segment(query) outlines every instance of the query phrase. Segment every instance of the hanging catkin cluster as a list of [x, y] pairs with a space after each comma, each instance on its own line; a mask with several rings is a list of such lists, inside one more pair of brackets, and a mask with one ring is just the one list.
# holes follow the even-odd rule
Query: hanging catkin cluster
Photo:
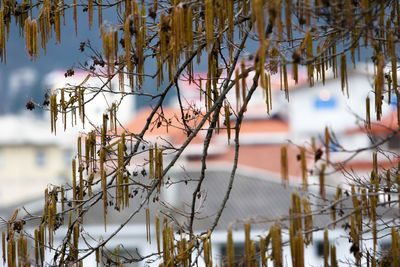
[[[85, 105], [106, 90], [127, 97], [163, 87], [168, 80], [169, 88], [152, 97], [160, 102], [154, 112], [161, 108], [167, 91], [175, 86], [181, 92], [188, 88], [178, 88], [179, 79], [184, 79], [191, 85], [197, 82], [208, 122], [212, 122], [212, 110], [219, 110], [214, 122], [216, 134], [224, 127], [230, 144], [234, 118], [241, 110], [246, 111], [252, 86], [250, 79], [254, 71], [259, 79], [254, 82], [265, 98], [266, 112], [272, 115], [273, 78], [277, 77], [282, 95], [289, 101], [291, 78], [296, 85], [302, 81], [302, 65], [305, 70], [307, 83], [313, 87], [319, 80], [324, 85], [331, 75], [340, 81], [339, 91], [348, 96], [352, 93], [348, 81], [351, 67], [355, 67], [365, 47], [373, 52], [372, 60], [374, 64], [373, 95], [366, 98], [366, 124], [371, 129], [371, 112], [375, 111], [377, 121], [383, 117], [385, 102], [396, 101], [398, 122], [400, 126], [400, 97], [397, 78], [400, 13], [399, 1], [360, 0], [356, 1], [288, 0], [209, 0], [139, 1], [135, 0], [113, 1], [69, 1], [59, 0], [27, 1], [1, 0], [0, 5], [0, 59], [6, 61], [6, 45], [10, 32], [10, 22], [14, 19], [20, 35], [24, 36], [26, 53], [31, 60], [38, 60], [40, 53], [46, 54], [48, 42], [61, 43], [61, 32], [70, 8], [76, 36], [82, 27], [78, 22], [81, 9], [87, 14], [88, 29], [94, 28], [96, 12], [102, 47], [91, 59], [95, 64], [87, 69], [91, 73], [77, 86], [66, 86], [53, 91], [49, 98], [51, 131], [56, 133], [59, 117], [66, 131], [68, 112], [73, 127], [79, 118], [83, 126], [87, 125]], [[80, 135], [77, 142], [77, 155], [72, 161], [72, 181], [63, 187], [51, 186], [45, 190], [43, 212], [38, 226], [32, 234], [34, 258], [31, 263], [40, 266], [45, 266], [45, 249], [54, 250], [56, 231], [68, 216], [67, 233], [63, 243], [57, 248], [54, 260], [59, 266], [78, 264], [80, 256], [90, 250], [96, 252], [96, 263], [101, 264], [100, 254], [106, 254], [107, 247], [99, 240], [97, 246], [79, 250], [84, 244], [82, 235], [85, 231], [82, 216], [96, 198], [101, 203], [105, 230], [110, 207], [120, 211], [129, 207], [132, 187], [139, 184], [130, 170], [137, 154], [146, 155], [142, 161], [142, 176], [149, 174], [149, 183], [142, 186], [144, 192], [149, 192], [148, 199], [139, 203], [145, 214], [146, 235], [148, 243], [152, 240], [151, 199], [155, 202], [167, 183], [164, 179], [170, 166], [165, 162], [170, 152], [166, 146], [148, 141], [144, 133], [129, 133], [120, 127], [118, 117], [119, 102], [111, 102], [101, 124], [88, 133]], [[322, 148], [324, 155], [319, 155], [315, 176], [320, 198], [324, 203], [331, 202], [322, 212], [334, 221], [324, 231], [324, 266], [338, 266], [335, 244], [329, 240], [328, 230], [346, 220], [356, 264], [361, 265], [364, 255], [372, 267], [377, 265], [381, 216], [378, 207], [382, 206], [381, 200], [400, 192], [400, 176], [397, 169], [387, 169], [384, 176], [378, 166], [377, 154], [373, 154], [373, 166], [367, 186], [361, 183], [349, 187], [348, 192], [338, 186], [335, 196], [330, 196], [325, 185], [332, 169], [334, 136], [326, 127]], [[310, 199], [294, 192], [286, 226], [279, 219], [271, 226], [267, 236], [260, 236], [258, 246], [251, 236], [251, 222], [244, 222], [245, 255], [241, 261], [247, 266], [267, 265], [270, 260], [276, 266], [284, 266], [286, 260], [283, 254], [284, 239], [289, 242], [292, 266], [304, 267], [305, 247], [313, 242], [314, 207]], [[196, 236], [192, 230], [183, 229], [164, 218], [162, 224], [157, 214], [154, 221], [157, 244], [157, 256], [163, 266], [192, 266], [195, 251], [208, 267], [216, 264], [210, 230]], [[18, 218], [18, 209], [12, 218], [5, 222], [6, 228], [2, 235], [3, 262], [10, 266], [29, 266], [28, 244], [24, 231], [24, 221]], [[306, 147], [301, 147], [298, 156], [302, 180], [302, 191], [307, 192], [312, 169]], [[283, 185], [287, 185], [292, 168], [288, 145], [280, 149], [280, 165]], [[391, 253], [386, 259], [389, 265], [399, 266], [398, 229], [390, 225], [392, 242]], [[238, 263], [233, 236], [233, 229], [228, 228], [226, 264], [233, 267]], [[117, 21], [107, 23], [103, 17], [103, 10], [115, 8]], [[373, 250], [364, 252], [364, 232], [371, 230]], [[197, 70], [196, 60], [207, 68], [207, 75], [198, 79], [193, 76]], [[112, 251], [110, 258], [118, 265], [122, 258], [120, 245]], [[105, 79], [103, 85], [95, 88], [88, 85], [89, 79], [95, 76]], [[144, 81], [145, 77], [157, 78], [157, 88], [148, 88]], [[128, 149], [128, 138], [139, 140], [135, 149]], [[120, 93], [112, 88], [111, 81], [117, 75]], [[249, 43], [240, 43], [250, 37], [259, 46], [253, 49]], [[223, 95], [229, 90], [234, 92], [235, 103]], [[346, 195], [350, 203], [351, 212], [342, 207]], [[313, 138], [312, 153], [317, 154], [317, 144]], [[392, 205], [400, 205], [400, 200], [388, 201]], [[125, 92], [126, 83], [132, 92]]]
[[14, 213], [12, 217], [7, 223], [7, 230], [2, 232], [2, 248], [3, 262], [4, 266], [12, 267], [17, 266], [21, 266], [25, 267], [31, 265], [26, 261], [29, 259], [28, 246], [27, 239], [23, 233], [25, 221], [21, 220], [17, 220], [18, 212], [18, 208]]

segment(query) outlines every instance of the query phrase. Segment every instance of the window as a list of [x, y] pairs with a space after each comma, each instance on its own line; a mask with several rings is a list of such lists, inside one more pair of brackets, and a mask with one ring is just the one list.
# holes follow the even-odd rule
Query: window
[[319, 257], [323, 257], [324, 255], [324, 242], [322, 241], [319, 241], [315, 242], [315, 254]]
[[[246, 253], [245, 248], [245, 243], [235, 242], [234, 245], [235, 265], [236, 266], [244, 266], [246, 265], [245, 258]], [[221, 247], [220, 252], [221, 250], [221, 257], [220, 255], [221, 261], [221, 266], [225, 266], [227, 262], [227, 247], [224, 243]], [[259, 247], [257, 242], [256, 251], [258, 266], [262, 265], [261, 264], [259, 257]]]
[[40, 150], [36, 152], [36, 165], [39, 166], [44, 166], [46, 162], [45, 153], [43, 150]]
[[336, 100], [327, 89], [324, 89], [320, 91], [318, 96], [315, 98], [314, 103], [314, 108], [317, 109], [332, 109], [336, 108], [337, 105]]
[[64, 163], [67, 168], [69, 168], [71, 165], [72, 160], [73, 156], [72, 152], [70, 151], [65, 151], [64, 154]]
[[0, 168], [4, 166], [4, 158], [3, 153], [0, 149]]
[[393, 136], [393, 137], [389, 139], [388, 143], [388, 147], [391, 149], [399, 149], [400, 147], [400, 135], [397, 135]]
[[110, 250], [106, 252], [104, 250], [104, 253], [101, 258], [101, 266], [109, 266], [113, 264], [111, 263], [119, 262], [122, 264], [118, 266], [129, 267], [135, 267], [139, 266], [138, 262], [127, 263], [123, 263], [124, 261], [128, 261], [134, 259], [139, 259], [139, 252], [137, 248], [126, 248], [121, 246], [114, 249], [115, 250]]
[[391, 240], [385, 240], [379, 243], [379, 245], [380, 251], [385, 252], [389, 252], [391, 249]]

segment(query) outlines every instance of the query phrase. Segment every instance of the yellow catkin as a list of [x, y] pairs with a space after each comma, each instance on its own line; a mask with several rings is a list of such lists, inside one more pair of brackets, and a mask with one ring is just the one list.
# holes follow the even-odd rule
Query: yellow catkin
[[205, 24], [206, 30], [205, 28], [206, 34], [206, 41], [207, 43], [206, 48], [209, 52], [213, 43], [214, 31], [214, 13], [213, 0], [205, 0]]
[[345, 93], [344, 89], [346, 88], [346, 93], [348, 98], [349, 97], [349, 93], [347, 73], [346, 56], [343, 52], [340, 57], [340, 63], [341, 81], [341, 86], [343, 95]]
[[244, 226], [245, 228], [245, 258], [246, 266], [250, 266], [251, 258], [251, 243], [250, 234], [251, 228], [250, 223], [246, 222]]
[[240, 90], [239, 75], [239, 71], [237, 68], [235, 71], [235, 88], [236, 104], [236, 112], [240, 111], [239, 110], [240, 104]]
[[79, 229], [79, 224], [77, 223], [75, 223], [73, 229], [73, 246], [72, 248], [73, 252], [73, 256], [75, 260], [78, 259], [78, 255], [79, 241], [79, 234], [80, 230]]
[[151, 229], [150, 224], [151, 226], [150, 215], [150, 211], [147, 207], [146, 212], [146, 233], [147, 243], [148, 241], [151, 245]]
[[208, 267], [212, 267], [212, 262], [210, 252], [211, 247], [209, 243], [209, 239], [207, 238], [206, 237], [203, 241], [204, 258], [205, 266]]
[[308, 245], [312, 243], [313, 235], [312, 236], [313, 222], [312, 211], [310, 202], [305, 198], [304, 197], [302, 201], [303, 205], [303, 214], [305, 215], [304, 218], [304, 230], [306, 233], [304, 237], [304, 242], [307, 246]]
[[228, 229], [227, 240], [227, 265], [228, 267], [232, 267], [235, 266], [235, 262], [234, 245], [232, 232], [232, 228], [230, 228]]
[[289, 230], [290, 234], [290, 244], [292, 259], [292, 265], [295, 267], [304, 267], [304, 245], [303, 236], [301, 232], [296, 233], [293, 233], [293, 229], [291, 226]]
[[[333, 226], [336, 227], [336, 215], [337, 203], [335, 203], [332, 207], [332, 211], [331, 215], [333, 222], [334, 220]], [[342, 196], [342, 190], [340, 186], [337, 186], [336, 195], [334, 201], [337, 202], [341, 200]], [[340, 202], [340, 208], [342, 208], [342, 202]]]
[[34, 232], [34, 236], [35, 252], [35, 261], [36, 265], [39, 265], [39, 259], [40, 261], [39, 256], [40, 258], [39, 250], [40, 240], [39, 233], [38, 229], [35, 229]]
[[290, 221], [294, 235], [295, 235], [299, 232], [302, 231], [302, 226], [300, 214], [302, 213], [301, 210], [301, 204], [300, 199], [297, 193], [293, 193], [292, 196], [292, 206], [289, 212], [291, 216]]
[[2, 235], [2, 254], [3, 264], [7, 263], [6, 262], [6, 234], [3, 230]]
[[320, 194], [321, 198], [326, 199], [325, 192], [325, 174], [326, 164], [322, 164], [321, 167], [319, 174], [319, 180]]
[[153, 145], [151, 145], [149, 149], [149, 178], [151, 178], [151, 179], [155, 178], [155, 174], [154, 165], [155, 165], [154, 152]]
[[130, 26], [132, 22], [129, 16], [125, 19], [124, 28], [124, 41], [125, 53], [125, 57], [126, 63], [129, 82], [131, 89], [131, 91], [133, 91], [134, 85], [133, 74], [133, 66], [130, 53], [131, 49], [131, 39]]
[[292, 38], [292, 16], [291, 12], [292, 8], [292, 1], [286, 0], [282, 2], [284, 2], [285, 21], [286, 30], [287, 38], [289, 41], [289, 42], [293, 43]]
[[7, 245], [7, 254], [8, 266], [11, 267], [18, 266], [16, 265], [16, 261], [15, 244], [14, 238], [13, 236], [8, 240]]
[[270, 229], [271, 236], [272, 250], [272, 257], [271, 257], [274, 263], [274, 266], [283, 266], [282, 253], [282, 244], [281, 227], [278, 225], [272, 225]]
[[306, 156], [305, 149], [306, 148], [302, 147], [300, 149], [300, 161], [301, 167], [302, 179], [303, 187], [306, 191], [308, 187], [308, 176], [307, 161]]
[[158, 215], [157, 214], [155, 218], [156, 224], [156, 233], [157, 245], [157, 249], [159, 255], [161, 253], [160, 238], [160, 220]]
[[331, 54], [332, 59], [332, 63], [334, 75], [335, 78], [338, 77], [338, 66], [336, 52], [336, 44], [335, 42], [332, 46], [332, 56]]
[[369, 130], [370, 128], [371, 130], [371, 126], [370, 111], [370, 99], [368, 96], [366, 99], [366, 124]]
[[267, 75], [268, 79], [268, 92], [269, 104], [268, 111], [272, 109], [272, 92], [271, 79], [271, 75]]
[[[357, 223], [358, 231], [361, 232], [362, 232], [362, 215], [361, 210], [362, 212], [362, 207], [360, 207], [360, 202], [356, 194], [354, 185], [352, 185], [351, 188], [352, 197], [353, 209], [355, 213], [356, 225]], [[359, 189], [358, 192], [359, 194]]]
[[182, 241], [182, 255], [183, 253], [182, 257], [183, 267], [189, 267], [189, 263], [188, 258], [189, 260], [189, 255], [188, 250], [189, 252], [188, 245], [186, 238], [183, 238]]
[[296, 86], [298, 83], [298, 64], [297, 62], [293, 62], [292, 67], [293, 77], [293, 81], [294, 79]]
[[241, 65], [241, 79], [242, 77], [241, 81], [242, 97], [243, 104], [244, 106], [246, 102], [247, 92], [247, 81], [246, 83], [247, 76], [246, 67], [244, 59], [242, 59], [241, 62], [240, 67]]
[[105, 152], [103, 148], [101, 148], [99, 158], [100, 156], [100, 173], [101, 179], [102, 193], [103, 203], [104, 217], [104, 221], [105, 231], [106, 229], [106, 224], [107, 206], [107, 185], [105, 167]]
[[97, 248], [95, 252], [96, 264], [97, 267], [99, 266], [100, 261], [100, 257], [99, 248]]
[[81, 139], [82, 139], [80, 135], [77, 139], [78, 160], [79, 165], [83, 164], [82, 163], [82, 144]]
[[[186, 27], [185, 28], [186, 40], [186, 47], [187, 45], [186, 52], [186, 59], [188, 59], [190, 55], [194, 50], [193, 37], [193, 16], [192, 9], [190, 8], [187, 9], [185, 24], [184, 22], [182, 26]], [[189, 67], [188, 72], [191, 73], [191, 68], [190, 69]], [[191, 66], [191, 64], [187, 65], [190, 66]]]
[[291, 224], [289, 228], [289, 244], [290, 250], [292, 261], [292, 265], [295, 266], [297, 265], [296, 262], [298, 260], [295, 254], [296, 245], [294, 243], [294, 234], [293, 225]]
[[399, 266], [398, 251], [399, 247], [398, 246], [398, 240], [399, 236], [397, 232], [395, 227], [392, 227], [391, 230], [392, 243], [391, 247], [392, 261], [392, 265], [393, 267], [397, 267]]
[[78, 36], [78, 19], [76, 9], [76, 0], [73, 0], [72, 3], [73, 7], [74, 6], [73, 10], [74, 12], [73, 11], [74, 15], [72, 16], [74, 16], [75, 32], [75, 36]]
[[330, 153], [330, 145], [331, 139], [329, 129], [326, 125], [325, 130], [325, 149], [326, 161], [329, 165], [330, 159], [329, 157]]
[[61, 209], [62, 212], [64, 212], [65, 208], [65, 204], [64, 199], [65, 197], [64, 186], [61, 186], [60, 193]]
[[76, 160], [74, 157], [72, 160], [72, 179], [73, 201], [73, 206], [76, 207], [77, 201], [76, 203], [77, 198], [76, 191], [77, 193], [76, 184]]
[[329, 230], [325, 229], [324, 234], [324, 242], [323, 246], [324, 260], [324, 267], [330, 267], [329, 264], [329, 244], [328, 231]]
[[103, 114], [103, 121], [101, 135], [101, 143], [102, 147], [105, 147], [106, 146], [106, 142], [107, 126], [108, 116], [105, 114]]
[[83, 166], [81, 165], [80, 164], [78, 168], [79, 176], [79, 200], [82, 201], [83, 199], [84, 187], [83, 170]]
[[[19, 260], [23, 258], [24, 257], [23, 252], [23, 236], [21, 235], [19, 235], [19, 237], [17, 241], [17, 257]], [[20, 267], [20, 264], [19, 265]]]
[[168, 266], [167, 263], [169, 262], [170, 258], [169, 242], [168, 237], [167, 221], [165, 217], [164, 216], [163, 225], [162, 237], [163, 251], [163, 258], [164, 266]]
[[338, 267], [337, 259], [336, 258], [336, 247], [335, 245], [331, 245], [330, 248], [330, 267]]
[[31, 29], [31, 25], [30, 18], [27, 18], [25, 21], [24, 25], [25, 39], [25, 50], [27, 51], [29, 58], [31, 55], [31, 39], [30, 41], [31, 35], [30, 36]]
[[[309, 31], [307, 31], [304, 38], [303, 43], [305, 49], [306, 55], [307, 60], [312, 60], [313, 58], [313, 46], [312, 33]], [[314, 82], [314, 67], [310, 62], [307, 66], [308, 79], [310, 86], [313, 86]]]
[[168, 237], [169, 245], [168, 244], [170, 251], [171, 262], [172, 264], [175, 260], [175, 252], [174, 248], [175, 248], [174, 240], [174, 236], [173, 229], [172, 225], [170, 226], [168, 226], [167, 233]]
[[[391, 77], [393, 91], [397, 94], [398, 94], [397, 83], [397, 63], [396, 58], [394, 55], [391, 62], [391, 66], [392, 70], [391, 69], [392, 75], [392, 79]], [[397, 123], [400, 125], [400, 122]], [[399, 102], [398, 100], [397, 103]]]
[[287, 152], [287, 148], [286, 146], [282, 146], [281, 149], [281, 177], [282, 183], [283, 185], [287, 185], [288, 181], [288, 163]]
[[383, 54], [379, 54], [377, 57], [377, 70], [375, 80], [375, 108], [377, 116], [377, 120], [381, 120], [382, 108], [382, 97], [384, 89], [384, 58]]
[[44, 258], [45, 241], [44, 226], [41, 224], [39, 227], [39, 241], [39, 250], [41, 266], [43, 266]]
[[51, 132], [54, 132], [56, 135], [56, 124], [58, 112], [57, 107], [57, 99], [55, 94], [52, 94], [50, 97], [50, 107], [51, 125]]
[[155, 163], [156, 162], [155, 166], [155, 170], [156, 178], [160, 180], [159, 184], [159, 188], [163, 183], [163, 150], [161, 149], [156, 149], [156, 153], [155, 157], [156, 157]]
[[60, 11], [60, 7], [58, 4], [54, 12], [54, 28], [56, 35], [56, 43], [60, 43], [61, 41], [61, 24]]
[[93, 23], [93, 0], [88, 0], [87, 9], [88, 7], [88, 21], [89, 29], [90, 29]]
[[[262, 0], [253, 0], [252, 3], [253, 8], [254, 12], [254, 17], [256, 21], [257, 31], [259, 39], [260, 44], [259, 46], [260, 48], [264, 48], [265, 44], [265, 28], [264, 9], [264, 1]], [[260, 52], [263, 53], [263, 49], [261, 49]]]
[[[373, 152], [372, 157], [373, 155], [373, 170], [375, 175], [379, 174], [378, 173], [378, 163], [377, 152]], [[377, 177], [373, 176], [371, 178], [372, 183], [373, 181], [374, 183], [374, 179]]]
[[225, 118], [225, 124], [227, 131], [228, 143], [229, 145], [231, 137], [231, 133], [230, 116], [230, 106], [228, 102], [225, 102], [224, 106]]
[[289, 103], [289, 91], [288, 82], [287, 67], [286, 62], [284, 62], [282, 63], [283, 71], [283, 80], [285, 96], [286, 99]]
[[233, 56], [233, 52], [234, 44], [233, 46], [234, 36], [234, 1], [229, 1], [227, 0], [226, 2], [227, 6], [228, 26], [227, 36], [228, 44], [229, 55], [229, 59], [232, 60]]
[[4, 18], [4, 10], [0, 10], [0, 59], [6, 63], [6, 38]]
[[[260, 236], [259, 246], [260, 250], [261, 266], [267, 266], [267, 261], [266, 252], [267, 248], [266, 246], [266, 242], [265, 238], [261, 237]], [[231, 267], [231, 265], [227, 265], [230, 267]]]
[[117, 159], [118, 168], [117, 166], [116, 188], [116, 206], [119, 210], [121, 208], [121, 204], [123, 204], [123, 198], [124, 196], [123, 191], [123, 187], [122, 185], [124, 181], [123, 181], [125, 169], [124, 166], [124, 143], [120, 141], [119, 143], [118, 141], [118, 146], [117, 153], [118, 151]]
[[251, 264], [248, 266], [255, 267], [256, 267], [258, 262], [257, 263], [257, 259], [256, 255], [257, 251], [256, 243], [252, 240], [250, 246], [250, 257], [249, 255], [250, 260], [249, 264]]
[[85, 94], [84, 93], [85, 89], [79, 86], [78, 95], [79, 110], [79, 114], [82, 124], [83, 127], [85, 127], [85, 102], [84, 98]]
[[[124, 92], [125, 90], [125, 73], [123, 72], [119, 72], [121, 73], [118, 73], [119, 86], [119, 90], [120, 92]], [[119, 58], [119, 67], [122, 71], [123, 70], [124, 64], [124, 55], [120, 54], [118, 58]]]
[[98, 22], [99, 28], [102, 24], [102, 14], [103, 16], [102, 7], [102, 0], [98, 0]]
[[[359, 238], [357, 230], [357, 227], [355, 225], [355, 219], [353, 215], [350, 218], [350, 234], [351, 240], [353, 244], [353, 246], [355, 246], [359, 248]], [[358, 261], [358, 259], [359, 253], [355, 253], [356, 260]]]

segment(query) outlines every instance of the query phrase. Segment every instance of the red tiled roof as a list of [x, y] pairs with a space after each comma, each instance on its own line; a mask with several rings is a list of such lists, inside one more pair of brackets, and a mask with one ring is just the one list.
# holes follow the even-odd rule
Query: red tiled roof
[[[279, 174], [281, 171], [281, 144], [260, 144], [255, 145], [250, 145], [240, 146], [239, 155], [239, 160], [238, 165], [250, 167], [255, 168], [262, 170]], [[289, 170], [289, 176], [295, 177], [301, 179], [301, 170], [300, 161], [297, 160], [297, 156], [299, 153], [299, 149], [293, 146], [287, 146], [287, 153]], [[233, 162], [235, 152], [233, 146], [228, 148], [227, 152], [210, 158], [209, 157], [208, 162], [212, 163], [221, 162]]]
[[[280, 144], [262, 144], [252, 145], [251, 143], [248, 145], [242, 145], [240, 152], [239, 165], [242, 165], [280, 174]], [[164, 108], [162, 119], [158, 115], [154, 116], [152, 123], [148, 131], [147, 136], [168, 136], [173, 144], [178, 145], [183, 143], [187, 137], [183, 130], [183, 126], [178, 122], [181, 120], [181, 114], [179, 110], [174, 108]], [[265, 117], [254, 119], [244, 119], [241, 126], [241, 134], [266, 134], [271, 133], [276, 134], [281, 133], [285, 134], [289, 133], [289, 126], [287, 122], [279, 119], [270, 119]], [[151, 111], [149, 108], [139, 112], [131, 122], [124, 127], [127, 130], [132, 133], [138, 133], [142, 130]], [[288, 146], [289, 171], [289, 175], [294, 176], [301, 176], [300, 167], [296, 157], [298, 153], [298, 149], [294, 147]], [[216, 154], [209, 158], [209, 162], [232, 162], [234, 155], [234, 148], [224, 143], [227, 149], [218, 154]], [[204, 140], [204, 135], [200, 133], [192, 142], [192, 144], [202, 144]], [[162, 122], [161, 127], [157, 127], [157, 123], [160, 118]], [[221, 130], [220, 135], [226, 136], [226, 130]], [[231, 121], [232, 129], [234, 128], [235, 121]], [[172, 121], [168, 128], [166, 121]], [[179, 127], [170, 126], [172, 125], [179, 125]], [[191, 124], [193, 127], [194, 119]], [[195, 160], [199, 159], [195, 156]], [[199, 121], [200, 115], [197, 119]]]
[[262, 119], [260, 120], [245, 120], [242, 122], [241, 129], [241, 133], [270, 133], [285, 132], [285, 133], [289, 132], [290, 128], [288, 123], [282, 120], [276, 119]]
[[[160, 111], [154, 116], [152, 121], [146, 134], [148, 136], [169, 136], [174, 144], [182, 144], [186, 140], [187, 136], [184, 130], [184, 126], [181, 122], [181, 114], [179, 110], [174, 108], [169, 107], [167, 108], [163, 108], [163, 112]], [[134, 134], [140, 133], [143, 129], [152, 110], [150, 108], [146, 108], [141, 110], [124, 128], [129, 132]], [[200, 113], [198, 116], [194, 116], [193, 112], [189, 112], [188, 116], [193, 119], [189, 119], [188, 126], [194, 126], [202, 117]], [[203, 139], [199, 135], [193, 139], [191, 143], [202, 143]], [[158, 128], [158, 122], [162, 122], [161, 123]]]
[[375, 121], [371, 123], [371, 128], [369, 129], [364, 128], [366, 127], [359, 127], [350, 129], [346, 131], [347, 134], [366, 133], [367, 131], [372, 133], [374, 135], [387, 135], [392, 133], [399, 128], [398, 120], [397, 115], [397, 109], [393, 109], [388, 115], [384, 117], [379, 121]]

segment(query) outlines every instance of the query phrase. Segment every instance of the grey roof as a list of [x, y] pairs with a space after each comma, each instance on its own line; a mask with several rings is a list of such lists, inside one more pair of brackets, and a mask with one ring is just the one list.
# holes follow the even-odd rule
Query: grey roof
[[[251, 221], [255, 228], [268, 229], [270, 224], [279, 218], [288, 214], [292, 201], [292, 193], [300, 186], [292, 185], [282, 186], [278, 178], [258, 177], [253, 174], [237, 173], [231, 192], [219, 222], [217, 229], [225, 229], [230, 225], [240, 228], [244, 221]], [[193, 193], [197, 185], [200, 173], [196, 171], [181, 171], [172, 173], [168, 176], [170, 184], [168, 190], [161, 188], [161, 192], [171, 192], [162, 194], [159, 198], [161, 203], [153, 202], [153, 196], [145, 206], [150, 210], [152, 221], [156, 213], [172, 215], [182, 227], [187, 227]], [[206, 176], [201, 188], [201, 196], [197, 199], [196, 212], [196, 218], [193, 229], [200, 231], [207, 230], [213, 223], [223, 200], [229, 183], [230, 172], [211, 170], [206, 172]], [[147, 193], [139, 191], [136, 197], [132, 199], [129, 207], [118, 213], [113, 207], [108, 207], [107, 220], [107, 225], [114, 224], [118, 225], [125, 221], [138, 206]], [[94, 206], [84, 219], [84, 224], [103, 224], [103, 213], [102, 200]], [[134, 217], [130, 223], [145, 224], [145, 213], [141, 212]], [[173, 183], [173, 182], [188, 180], [188, 182]], [[137, 178], [145, 180], [149, 178]]]
[[[253, 229], [267, 230], [273, 222], [283, 216], [287, 216], [292, 202], [292, 193], [296, 191], [300, 194], [299, 185], [288, 184], [285, 188], [280, 182], [279, 177], [266, 177], [251, 173], [243, 173], [239, 172], [236, 176], [229, 199], [219, 221], [217, 229], [226, 229], [230, 225], [241, 230], [244, 221], [251, 221]], [[159, 196], [160, 202], [154, 201], [155, 193], [144, 206], [150, 210], [151, 223], [154, 223], [154, 217], [157, 212], [161, 217], [165, 214], [175, 218], [176, 222], [183, 227], [187, 227], [189, 214], [191, 209], [190, 204], [200, 173], [196, 171], [184, 171], [172, 172], [168, 177], [170, 185], [168, 190], [161, 188], [161, 192], [170, 192], [169, 194], [163, 193]], [[205, 231], [211, 227], [223, 200], [229, 183], [230, 170], [208, 170], [202, 186], [201, 195], [196, 204], [196, 219], [194, 225], [194, 231]], [[107, 225], [119, 225], [127, 220], [147, 195], [145, 191], [137, 190], [136, 196], [131, 199], [129, 206], [119, 212], [115, 210], [113, 205], [108, 206], [107, 219]], [[83, 222], [86, 226], [103, 224], [103, 203], [101, 199], [97, 204], [93, 205], [85, 216]], [[145, 211], [143, 210], [134, 216], [129, 224], [146, 224]], [[314, 226], [322, 226], [330, 220], [327, 216], [314, 217]], [[40, 215], [43, 206], [39, 204], [32, 211], [28, 206], [27, 209], [34, 214]], [[151, 183], [151, 179], [138, 175], [135, 180], [142, 183]], [[1, 212], [12, 214], [14, 207], [10, 208]], [[114, 194], [114, 190], [109, 190], [110, 199]], [[184, 180], [188, 182], [171, 183]], [[131, 192], [135, 191], [135, 187], [131, 187]], [[23, 210], [20, 215], [23, 216]]]
[[[259, 178], [249, 175], [237, 174], [227, 203], [219, 221], [218, 228], [225, 228], [232, 223], [237, 223], [244, 220], [261, 220], [259, 219], [270, 220], [288, 214], [294, 188], [290, 186], [283, 187], [279, 181], [273, 181], [266, 179]], [[197, 215], [196, 228], [205, 229], [209, 228], [214, 221], [220, 208], [226, 193], [229, 183], [230, 173], [227, 171], [208, 171], [204, 180], [201, 191], [203, 195], [198, 200], [202, 206], [198, 205], [199, 211]], [[178, 185], [179, 196], [183, 201], [180, 207], [189, 212], [193, 192], [198, 182], [191, 182], [187, 185], [183, 184]], [[191, 179], [199, 179], [199, 173], [197, 172], [185, 173]], [[205, 201], [201, 202], [202, 198]]]

